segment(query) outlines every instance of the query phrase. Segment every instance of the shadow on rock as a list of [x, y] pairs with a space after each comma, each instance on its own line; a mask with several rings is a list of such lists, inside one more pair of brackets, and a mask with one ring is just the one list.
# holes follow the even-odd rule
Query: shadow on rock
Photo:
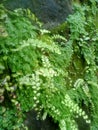
[[29, 112], [26, 114], [26, 119], [24, 123], [28, 128], [30, 130], [59, 130], [58, 124], [54, 123], [53, 119], [51, 117], [47, 116], [48, 117], [44, 120], [37, 120], [37, 113], [33, 110]]

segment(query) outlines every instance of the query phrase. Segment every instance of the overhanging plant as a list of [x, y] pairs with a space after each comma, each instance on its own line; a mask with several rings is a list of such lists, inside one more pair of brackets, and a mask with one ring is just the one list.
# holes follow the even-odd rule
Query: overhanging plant
[[[29, 110], [33, 109], [38, 112], [38, 117], [44, 119], [49, 115], [58, 123], [61, 130], [74, 130], [78, 129], [78, 125], [76, 119], [82, 116], [86, 123], [90, 125], [92, 130], [97, 127], [97, 119], [96, 114], [98, 109], [97, 104], [97, 77], [96, 73], [97, 69], [97, 50], [96, 48], [98, 39], [97, 38], [97, 32], [96, 35], [93, 35], [93, 28], [97, 28], [93, 24], [92, 19], [94, 15], [89, 14], [89, 17], [86, 18], [86, 13], [93, 10], [89, 10], [90, 8], [81, 7], [81, 6], [76, 7], [75, 13], [69, 17], [68, 22], [70, 29], [71, 34], [69, 35], [69, 39], [67, 39], [63, 36], [54, 34], [47, 30], [41, 29], [39, 23], [33, 14], [28, 10], [27, 12], [21, 9], [13, 11], [14, 12], [6, 10], [1, 6], [1, 19], [0, 34], [1, 42], [0, 46], [1, 50], [0, 55], [0, 77], [1, 75], [0, 84], [0, 97], [1, 105], [0, 107], [1, 111], [0, 115], [2, 123], [2, 129], [20, 129], [25, 126], [22, 125], [24, 117], [24, 112], [28, 112]], [[82, 102], [91, 113], [91, 118], [87, 111], [83, 110]], [[5, 119], [6, 125], [2, 120], [5, 114]], [[15, 115], [15, 120], [12, 119]], [[91, 109], [88, 108], [91, 106]], [[10, 119], [8, 123], [8, 119]], [[40, 112], [45, 111], [42, 113]]]

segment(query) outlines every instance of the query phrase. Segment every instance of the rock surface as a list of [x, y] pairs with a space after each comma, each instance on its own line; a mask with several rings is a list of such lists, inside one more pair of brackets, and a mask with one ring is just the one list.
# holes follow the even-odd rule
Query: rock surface
[[61, 23], [65, 21], [68, 16], [68, 15], [72, 13], [72, 8], [71, 1], [73, 0], [15, 0], [11, 1], [13, 0], [8, 0], [5, 4], [5, 6], [9, 9], [13, 9], [11, 10], [18, 8], [26, 8], [24, 9], [28, 8], [37, 16], [40, 21], [44, 23], [45, 28], [51, 28], [56, 26]]
[[31, 112], [30, 110], [27, 114], [26, 112], [26, 119], [24, 123], [28, 128], [30, 130], [59, 130], [58, 124], [54, 123], [52, 118], [48, 116], [47, 116], [45, 120], [37, 120], [36, 116], [37, 118], [37, 114], [33, 109]]

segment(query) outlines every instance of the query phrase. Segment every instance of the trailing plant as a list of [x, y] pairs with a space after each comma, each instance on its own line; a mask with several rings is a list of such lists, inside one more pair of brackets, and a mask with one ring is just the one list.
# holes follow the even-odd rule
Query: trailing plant
[[[5, 113], [6, 113], [8, 109], [8, 113], [10, 116], [10, 109], [15, 113], [20, 113], [20, 114], [16, 116], [15, 125], [16, 123], [15, 129], [17, 126], [21, 129], [22, 125], [18, 124], [19, 120], [23, 119], [24, 118], [23, 113], [28, 111], [32, 109], [34, 109], [40, 112], [40, 111], [44, 109], [44, 111], [45, 111], [54, 118], [54, 120], [60, 122], [59, 118], [55, 113], [54, 108], [52, 111], [52, 106], [53, 102], [55, 108], [55, 100], [50, 102], [47, 99], [47, 106], [45, 102], [46, 98], [45, 95], [50, 96], [51, 98], [52, 92], [55, 98], [56, 94], [56, 91], [60, 91], [57, 89], [60, 89], [59, 85], [61, 85], [62, 90], [63, 89], [64, 78], [65, 75], [66, 77], [66, 72], [64, 75], [63, 69], [65, 69], [66, 68], [60, 69], [60, 65], [62, 64], [69, 63], [72, 54], [72, 50], [71, 46], [70, 41], [66, 47], [67, 52], [58, 45], [59, 41], [55, 41], [59, 39], [62, 43], [67, 42], [65, 38], [59, 35], [56, 35], [50, 36], [50, 32], [46, 30], [39, 29], [40, 27], [38, 29], [39, 23], [39, 22], [35, 25], [33, 24], [31, 20], [28, 16], [28, 11], [25, 15], [25, 11], [20, 9], [13, 12], [9, 11], [5, 9], [1, 6], [2, 15], [1, 16], [2, 23], [1, 30], [1, 41], [2, 43], [0, 47], [1, 49], [1, 59], [1, 78], [0, 82], [1, 90], [1, 106], [3, 105], [7, 110], [5, 108]], [[61, 51], [62, 51], [64, 56], [64, 52], [66, 52], [66, 57], [70, 56], [68, 62], [67, 59], [63, 56], [64, 57], [58, 55], [61, 55]], [[8, 129], [14, 129], [13, 126], [13, 122], [9, 127]], [[3, 125], [0, 129], [4, 129], [8, 127], [8, 124], [7, 126]], [[48, 107], [50, 103], [51, 108], [50, 111]], [[57, 58], [60, 58], [62, 63], [59, 63], [59, 59]], [[3, 113], [1, 113], [1, 118], [3, 118]], [[69, 56], [67, 51], [71, 52]], [[10, 123], [12, 120], [12, 118], [10, 118]], [[35, 21], [35, 18], [31, 19]], [[54, 62], [54, 61], [54, 60], [58, 62]], [[57, 82], [58, 80], [59, 78], [59, 82]], [[47, 111], [47, 107], [49, 111]], [[57, 86], [58, 88], [55, 87]]]
[[25, 117], [24, 113], [28, 112], [33, 109], [37, 112], [37, 117], [43, 120], [47, 119], [47, 115], [51, 116], [56, 123], [57, 121], [61, 130], [79, 130], [79, 124], [77, 121], [81, 116], [83, 121], [90, 126], [91, 130], [96, 130], [98, 126], [98, 117], [96, 116], [98, 112], [98, 100], [97, 95], [98, 83], [97, 78], [98, 76], [97, 71], [98, 59], [97, 52], [98, 32], [94, 23], [94, 17], [96, 16], [97, 8], [93, 10], [93, 6], [96, 7], [94, 2], [90, 4], [89, 6], [84, 5], [80, 6], [75, 4], [74, 10], [74, 14], [70, 15], [67, 21], [68, 28], [69, 26], [70, 33], [67, 37], [58, 33], [55, 34], [51, 31], [46, 30], [41, 28], [41, 24], [35, 16], [28, 10], [24, 10], [20, 9], [13, 11], [9, 11], [5, 9], [1, 4], [0, 7], [1, 19], [0, 32], [0, 51], [0, 105], [0, 123], [2, 121], [1, 130], [7, 129], [11, 130], [16, 129], [27, 129], [23, 124]]
[[[98, 107], [97, 104], [98, 104], [97, 93], [94, 91], [97, 91], [98, 82], [97, 77], [97, 69], [98, 71], [97, 62], [97, 51], [96, 46], [98, 41], [97, 34], [98, 36], [98, 31], [95, 24], [94, 19], [96, 17], [98, 9], [96, 7], [96, 2], [94, 1], [90, 1], [91, 3], [91, 5], [80, 6], [75, 5], [75, 10], [76, 10], [74, 14], [68, 18], [68, 22], [70, 25], [70, 30], [71, 32], [70, 37], [73, 41], [74, 53], [73, 60], [75, 60], [73, 64], [74, 66], [75, 67], [72, 67], [73, 74], [75, 70], [79, 71], [80, 69], [81, 73], [80, 78], [82, 78], [81, 80], [75, 78], [76, 81], [75, 86], [81, 86], [80, 84], [83, 83], [82, 85], [82, 92], [81, 90], [78, 90], [78, 92], [81, 96], [77, 97], [79, 98], [79, 104], [81, 99], [83, 101], [85, 105], [90, 104], [90, 107], [89, 105], [86, 107], [90, 108], [91, 107], [90, 111], [91, 121], [90, 129], [94, 130], [97, 129], [98, 125], [98, 121], [97, 116], [96, 118], [94, 112], [95, 110], [97, 114]], [[77, 77], [78, 73], [77, 71], [77, 75], [74, 77]], [[97, 85], [94, 85], [94, 81], [95, 83]], [[96, 99], [92, 98], [95, 97], [96, 97]], [[77, 62], [76, 64], [76, 60], [78, 60]], [[84, 94], [83, 95], [83, 90], [84, 92]], [[84, 96], [85, 93], [86, 97]], [[78, 17], [77, 18], [77, 19], [74, 18]], [[85, 79], [85, 83], [82, 82], [84, 82]], [[70, 75], [72, 75], [71, 73]], [[80, 89], [80, 87], [78, 88]]]

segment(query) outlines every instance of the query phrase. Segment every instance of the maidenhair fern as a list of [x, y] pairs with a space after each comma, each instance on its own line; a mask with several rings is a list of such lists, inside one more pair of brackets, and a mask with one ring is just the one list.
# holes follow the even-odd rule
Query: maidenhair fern
[[[93, 18], [95, 17], [97, 9], [95, 7], [95, 3], [91, 1], [92, 4], [88, 6], [76, 6], [73, 14], [68, 17], [67, 22], [67, 26], [68, 24], [70, 34], [68, 34], [68, 39], [63, 36], [59, 34], [55, 34], [50, 31], [41, 28], [41, 24], [35, 16], [28, 10], [24, 10], [20, 9], [13, 11], [9, 11], [0, 6], [1, 14], [1, 18], [2, 24], [0, 27], [0, 38], [2, 44], [0, 44], [0, 83], [0, 104], [1, 102], [0, 111], [0, 121], [2, 122], [1, 127], [2, 130], [6, 129], [10, 130], [17, 129], [26, 129], [22, 123], [24, 118], [24, 113], [29, 111], [33, 108], [37, 113], [37, 118], [44, 120], [47, 118], [47, 115], [51, 116], [55, 122], [58, 122], [60, 130], [78, 130], [79, 123], [76, 121], [81, 118], [83, 121], [90, 126], [91, 130], [97, 129], [98, 123], [98, 117], [95, 115], [98, 115], [98, 91], [97, 70], [98, 72], [97, 44], [98, 40], [96, 26], [92, 23], [94, 22]], [[94, 9], [92, 12], [91, 8]], [[4, 120], [1, 118], [4, 117]]]

